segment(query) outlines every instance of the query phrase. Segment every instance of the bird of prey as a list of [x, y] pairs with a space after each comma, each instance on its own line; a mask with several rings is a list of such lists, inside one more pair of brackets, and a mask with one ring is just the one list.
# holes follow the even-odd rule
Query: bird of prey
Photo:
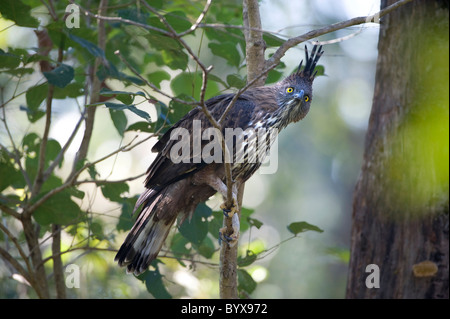
[[[220, 156], [218, 160], [213, 160], [200, 156], [194, 148], [195, 144], [191, 136], [188, 142], [189, 149], [182, 159], [174, 160], [174, 154], [178, 156], [181, 150], [179, 146], [180, 140], [173, 137], [175, 131], [183, 131], [195, 135], [194, 129], [201, 130], [200, 134], [213, 127], [200, 106], [193, 109], [169, 129], [151, 149], [158, 154], [148, 169], [145, 184], [146, 189], [140, 196], [134, 209], [140, 209], [140, 213], [115, 258], [119, 265], [127, 267], [127, 272], [138, 275], [145, 271], [157, 256], [175, 220], [179, 217], [180, 223], [193, 214], [198, 204], [205, 201], [217, 192], [227, 199], [227, 192], [224, 156]], [[323, 52], [320, 47], [314, 46], [310, 57], [306, 48], [306, 63], [302, 69], [302, 61], [296, 72], [274, 85], [250, 88], [240, 95], [221, 123], [222, 136], [226, 136], [226, 129], [241, 129], [244, 136], [233, 138], [231, 166], [234, 185], [232, 193], [234, 203], [231, 211], [226, 210], [223, 204], [224, 214], [231, 218], [237, 207], [237, 189], [255, 173], [261, 164], [262, 157], [255, 160], [255, 156], [245, 155], [238, 160], [236, 154], [248, 154], [250, 145], [262, 145], [253, 142], [258, 134], [253, 134], [257, 130], [282, 129], [291, 123], [297, 122], [305, 117], [309, 111], [312, 99], [312, 84], [317, 72], [315, 67]], [[211, 115], [218, 121], [235, 95], [231, 93], [217, 96], [207, 100], [205, 104]], [[269, 147], [273, 139], [266, 134], [262, 139], [267, 140], [265, 145]], [[202, 140], [200, 146], [200, 151], [207, 146], [207, 141]], [[236, 240], [236, 235], [232, 238], [226, 236], [226, 240]]]

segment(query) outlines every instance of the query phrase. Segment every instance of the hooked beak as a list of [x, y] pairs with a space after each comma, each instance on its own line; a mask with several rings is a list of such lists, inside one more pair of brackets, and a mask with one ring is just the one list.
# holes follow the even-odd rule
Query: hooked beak
[[303, 101], [304, 94], [304, 90], [302, 90], [298, 93], [294, 94], [294, 97], [295, 99]]

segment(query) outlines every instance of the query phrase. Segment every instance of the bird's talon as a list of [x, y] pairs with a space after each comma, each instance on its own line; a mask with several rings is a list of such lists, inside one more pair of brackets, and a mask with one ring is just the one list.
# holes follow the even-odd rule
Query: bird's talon
[[232, 247], [237, 243], [237, 239], [239, 239], [234, 237], [237, 237], [232, 235], [230, 236], [226, 235], [226, 227], [224, 227], [219, 230], [219, 237], [218, 241], [220, 246], [222, 243], [222, 241], [224, 241], [231, 247]]
[[233, 199], [233, 203], [231, 207], [229, 208], [227, 208], [226, 203], [222, 203], [220, 207], [222, 209], [224, 216], [229, 217], [227, 218], [232, 218], [232, 216], [236, 213], [237, 209], [237, 203], [235, 199]]

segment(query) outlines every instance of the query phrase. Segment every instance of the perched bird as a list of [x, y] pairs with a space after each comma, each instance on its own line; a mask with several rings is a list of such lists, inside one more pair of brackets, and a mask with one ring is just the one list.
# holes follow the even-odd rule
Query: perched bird
[[[227, 195], [226, 178], [222, 155], [211, 161], [210, 152], [202, 152], [208, 145], [208, 140], [201, 140], [200, 145], [194, 141], [193, 134], [202, 134], [213, 127], [200, 106], [193, 109], [169, 129], [153, 147], [151, 151], [159, 153], [148, 169], [145, 184], [146, 189], [137, 201], [135, 208], [140, 210], [137, 220], [119, 250], [115, 258], [119, 265], [127, 267], [127, 272], [137, 275], [145, 271], [158, 254], [175, 220], [180, 216], [180, 223], [193, 214], [198, 204], [205, 201], [217, 192], [221, 193], [225, 199]], [[263, 158], [270, 147], [272, 138], [268, 138], [270, 130], [281, 130], [289, 124], [303, 119], [309, 111], [312, 99], [312, 84], [317, 72], [314, 72], [317, 63], [323, 52], [320, 47], [314, 46], [310, 57], [306, 48], [306, 64], [302, 69], [302, 61], [296, 72], [274, 85], [250, 88], [240, 95], [221, 123], [222, 133], [227, 143], [235, 141], [230, 149], [231, 157], [232, 176], [234, 181], [233, 193], [234, 207], [230, 212], [223, 207], [225, 216], [231, 217], [237, 207], [236, 197], [239, 186], [250, 178], [260, 166]], [[225, 94], [208, 99], [205, 103], [210, 114], [218, 121], [235, 94]], [[180, 138], [174, 138], [176, 132], [187, 132], [191, 135], [182, 146], [188, 146], [187, 154], [179, 156], [182, 151]], [[234, 136], [227, 139], [227, 133], [230, 129], [242, 132], [241, 136]], [[264, 145], [263, 151], [249, 152], [251, 145]], [[237, 240], [236, 233], [233, 238], [225, 236], [226, 241]], [[256, 134], [257, 130], [264, 130], [265, 135]], [[264, 143], [253, 143], [257, 140]]]

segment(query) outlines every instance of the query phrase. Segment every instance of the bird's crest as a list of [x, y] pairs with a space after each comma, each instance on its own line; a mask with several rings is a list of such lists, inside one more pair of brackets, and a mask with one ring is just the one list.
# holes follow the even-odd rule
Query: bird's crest
[[323, 53], [321, 45], [318, 49], [318, 46], [316, 45], [315, 44], [312, 50], [311, 55], [309, 58], [307, 46], [305, 46], [306, 63], [303, 69], [302, 68], [303, 60], [301, 61], [297, 71], [295, 75], [299, 76], [308, 78], [312, 80], [316, 76], [317, 72], [317, 71], [313, 72], [316, 66], [318, 61]]

